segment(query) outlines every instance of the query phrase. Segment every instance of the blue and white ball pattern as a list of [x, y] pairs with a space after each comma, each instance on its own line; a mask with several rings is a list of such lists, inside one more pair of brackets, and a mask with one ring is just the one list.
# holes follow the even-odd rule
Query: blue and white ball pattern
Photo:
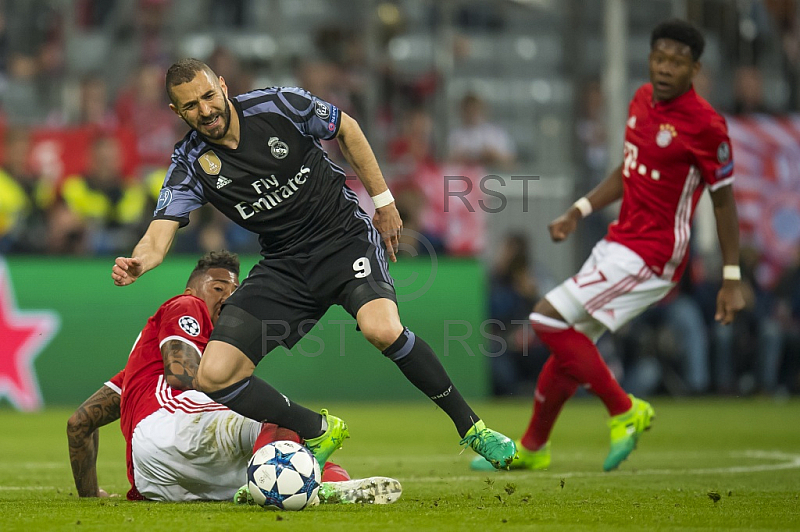
[[261, 448], [252, 456], [247, 469], [248, 485], [251, 496], [257, 505], [295, 511], [303, 509], [316, 501], [321, 479], [320, 467], [313, 455], [306, 447], [291, 441], [275, 441]]

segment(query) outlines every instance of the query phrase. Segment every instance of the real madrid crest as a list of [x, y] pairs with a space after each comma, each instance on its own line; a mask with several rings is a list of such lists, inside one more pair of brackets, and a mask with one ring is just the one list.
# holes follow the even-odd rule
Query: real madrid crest
[[655, 140], [657, 145], [662, 148], [669, 146], [673, 139], [677, 134], [675, 127], [670, 124], [661, 124]]
[[199, 162], [202, 168], [207, 174], [212, 175], [218, 175], [221, 170], [221, 162], [217, 155], [212, 151], [208, 151], [203, 155], [199, 158]]
[[269, 137], [268, 144], [270, 147], [272, 155], [277, 159], [284, 159], [288, 154], [289, 149], [287, 144], [280, 140], [276, 137]]

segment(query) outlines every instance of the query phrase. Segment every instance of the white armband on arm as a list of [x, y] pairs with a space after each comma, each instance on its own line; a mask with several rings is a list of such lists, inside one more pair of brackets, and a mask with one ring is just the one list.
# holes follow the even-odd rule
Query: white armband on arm
[[723, 268], [723, 280], [733, 280], [737, 281], [741, 280], [741, 271], [740, 266], [736, 265], [724, 265]]
[[593, 208], [589, 200], [585, 197], [581, 197], [581, 198], [574, 202], [573, 205], [581, 214], [582, 218], [589, 216], [593, 212]]
[[395, 201], [389, 189], [375, 196], [370, 197], [373, 201], [375, 208], [378, 209], [390, 204]]

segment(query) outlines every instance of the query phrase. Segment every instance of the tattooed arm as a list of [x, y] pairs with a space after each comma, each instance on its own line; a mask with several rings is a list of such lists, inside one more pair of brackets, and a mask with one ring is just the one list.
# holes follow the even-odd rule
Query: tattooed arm
[[182, 341], [176, 340], [169, 340], [162, 345], [161, 350], [164, 363], [165, 376], [167, 384], [173, 388], [180, 390], [186, 390], [197, 389], [196, 382], [197, 369], [200, 361], [200, 356], [196, 348]]
[[81, 405], [68, 420], [67, 432], [71, 465], [75, 483], [79, 497], [96, 497], [106, 495], [98, 486], [96, 466], [99, 437], [98, 428], [119, 419], [120, 415], [120, 395], [109, 387], [103, 386]]

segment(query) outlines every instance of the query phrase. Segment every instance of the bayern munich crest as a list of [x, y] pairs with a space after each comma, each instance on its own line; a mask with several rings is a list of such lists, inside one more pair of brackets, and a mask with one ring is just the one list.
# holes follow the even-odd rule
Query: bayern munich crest
[[182, 330], [192, 337], [197, 337], [200, 333], [200, 325], [194, 317], [190, 316], [183, 316], [178, 320], [178, 324]]
[[289, 149], [287, 144], [280, 140], [276, 137], [269, 137], [268, 144], [270, 147], [272, 155], [277, 159], [284, 159], [288, 154]]
[[656, 143], [660, 148], [665, 148], [671, 144], [673, 137], [677, 136], [677, 132], [675, 128], [670, 124], [661, 124], [659, 131], [656, 136]]

